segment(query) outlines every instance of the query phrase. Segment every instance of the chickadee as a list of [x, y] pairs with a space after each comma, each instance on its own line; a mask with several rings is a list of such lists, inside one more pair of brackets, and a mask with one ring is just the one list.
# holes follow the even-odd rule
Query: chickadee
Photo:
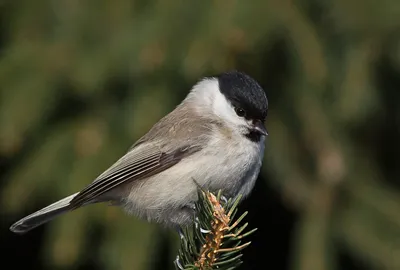
[[268, 102], [265, 92], [255, 80], [242, 72], [232, 71], [213, 77], [206, 77], [196, 83], [184, 100], [171, 112], [164, 117], [131, 147], [128, 152], [81, 191], [60, 200], [20, 220], [11, 226], [10, 230], [16, 233], [24, 233], [62, 214], [93, 203], [108, 202], [121, 206], [129, 213], [151, 222], [157, 222], [173, 228], [190, 224], [193, 220], [194, 212], [193, 206], [197, 199], [197, 184], [204, 189], [214, 192], [221, 190], [225, 197], [234, 197], [240, 194], [245, 197], [250, 193], [258, 176], [263, 161], [265, 138], [268, 135], [264, 125], [267, 116]]

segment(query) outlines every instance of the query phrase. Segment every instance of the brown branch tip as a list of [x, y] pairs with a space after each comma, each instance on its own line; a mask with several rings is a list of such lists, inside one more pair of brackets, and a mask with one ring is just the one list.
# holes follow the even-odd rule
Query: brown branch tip
[[222, 244], [222, 241], [225, 235], [234, 228], [238, 224], [235, 224], [229, 228], [230, 216], [231, 213], [226, 213], [225, 209], [218, 200], [216, 196], [210, 192], [206, 191], [206, 196], [213, 208], [213, 216], [214, 218], [211, 225], [212, 229], [206, 236], [206, 242], [201, 248], [199, 257], [194, 265], [200, 269], [208, 269], [213, 266], [217, 259], [219, 254], [223, 252], [228, 252], [241, 249], [245, 246], [244, 245], [231, 248], [226, 248], [224, 249], [220, 248]]

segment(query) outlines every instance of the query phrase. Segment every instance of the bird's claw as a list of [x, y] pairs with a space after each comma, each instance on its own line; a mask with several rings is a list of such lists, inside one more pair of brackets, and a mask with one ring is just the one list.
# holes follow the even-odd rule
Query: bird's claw
[[212, 231], [204, 229], [199, 226], [199, 220], [197, 216], [195, 220], [195, 225], [196, 229], [199, 229], [201, 233], [206, 234], [210, 233]]
[[184, 270], [184, 268], [180, 262], [179, 257], [178, 255], [175, 260], [175, 263], [179, 269]]
[[225, 205], [226, 204], [228, 203], [228, 199], [223, 195], [221, 195], [221, 199]]
[[204, 234], [207, 234], [211, 232], [210, 230], [205, 230], [207, 229], [200, 228], [200, 232]]

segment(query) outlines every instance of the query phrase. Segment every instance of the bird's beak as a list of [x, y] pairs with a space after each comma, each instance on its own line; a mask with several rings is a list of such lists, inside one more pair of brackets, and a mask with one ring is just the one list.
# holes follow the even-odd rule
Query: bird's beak
[[253, 123], [253, 130], [258, 133], [262, 135], [267, 136], [268, 134], [267, 129], [265, 127], [263, 122], [259, 120], [255, 120]]

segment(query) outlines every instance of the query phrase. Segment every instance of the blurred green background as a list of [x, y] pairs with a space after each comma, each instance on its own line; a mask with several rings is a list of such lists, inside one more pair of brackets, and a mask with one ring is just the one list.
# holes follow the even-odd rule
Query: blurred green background
[[0, 2], [0, 152], [1, 260], [15, 269], [116, 269], [125, 270], [172, 269], [177, 247], [177, 235], [126, 215], [119, 208], [94, 205], [66, 215], [23, 236], [13, 235], [7, 228], [17, 219], [84, 187], [117, 159], [160, 118], [175, 107], [199, 78], [232, 69], [243, 70], [261, 83], [269, 98], [270, 108], [267, 123], [269, 133], [263, 169], [252, 196], [242, 204], [241, 210], [248, 210], [250, 226], [260, 228], [252, 237], [253, 244], [244, 252], [244, 269], [332, 270], [345, 269], [400, 269], [400, 26], [400, 0], [296, 0], [137, 1], [19, 0]]

